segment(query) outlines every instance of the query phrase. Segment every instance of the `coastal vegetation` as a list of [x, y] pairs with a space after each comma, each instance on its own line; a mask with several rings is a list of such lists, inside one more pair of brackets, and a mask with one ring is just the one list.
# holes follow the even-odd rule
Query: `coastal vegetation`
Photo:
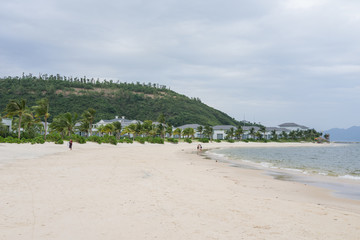
[[[284, 132], [279, 134], [274, 130], [271, 134], [271, 138], [265, 136], [266, 132], [266, 127], [262, 125], [236, 121], [225, 114], [204, 104], [198, 99], [190, 99], [166, 88], [155, 84], [125, 83], [98, 80], [83, 78], [72, 78], [42, 75], [35, 77], [30, 75], [19, 77], [11, 77], [0, 79], [0, 92], [2, 116], [12, 119], [12, 130], [0, 123], [0, 142], [13, 143], [43, 143], [47, 141], [63, 144], [65, 140], [72, 140], [79, 143], [91, 142], [116, 144], [121, 143], [145, 142], [162, 144], [166, 141], [176, 144], [181, 141], [190, 143], [196, 141], [204, 143], [213, 141], [220, 142], [220, 140], [212, 139], [214, 134], [213, 126], [217, 124], [238, 126], [227, 131], [225, 141], [232, 143], [236, 141], [263, 141], [313, 141], [322, 134], [312, 130]], [[141, 121], [123, 127], [118, 121], [99, 126], [95, 136], [93, 132], [93, 124], [103, 118], [110, 118], [119, 113], [128, 114]], [[195, 129], [190, 127], [183, 129], [173, 127], [193, 121], [202, 125]], [[251, 126], [244, 140], [245, 131], [242, 127]]]

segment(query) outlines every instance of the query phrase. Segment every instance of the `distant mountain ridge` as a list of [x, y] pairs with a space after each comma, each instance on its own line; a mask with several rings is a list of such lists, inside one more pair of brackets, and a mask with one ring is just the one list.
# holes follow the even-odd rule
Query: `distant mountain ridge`
[[347, 129], [334, 128], [323, 132], [326, 133], [330, 134], [330, 139], [331, 141], [348, 142], [360, 142], [360, 126], [354, 126]]

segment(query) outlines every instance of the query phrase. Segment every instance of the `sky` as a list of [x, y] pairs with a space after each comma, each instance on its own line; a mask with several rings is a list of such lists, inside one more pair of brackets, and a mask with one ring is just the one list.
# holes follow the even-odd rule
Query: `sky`
[[360, 124], [360, 1], [356, 0], [178, 0], [50, 0], [3, 0], [0, 6], [0, 76], [21, 76], [23, 72], [27, 74], [58, 74], [66, 76], [119, 80], [125, 82], [158, 83], [186, 96], [200, 98], [202, 102], [226, 113], [237, 120], [247, 120], [269, 126], [277, 126], [282, 123], [293, 122], [318, 130], [326, 130], [332, 128], [346, 128]]

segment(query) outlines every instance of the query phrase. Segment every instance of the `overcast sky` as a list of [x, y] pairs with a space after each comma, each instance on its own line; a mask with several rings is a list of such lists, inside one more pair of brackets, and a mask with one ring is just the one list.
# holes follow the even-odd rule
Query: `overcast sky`
[[335, 127], [346, 128], [360, 123], [360, 1], [355, 0], [166, 0], [31, 0], [3, 0], [0, 9], [0, 76], [21, 76], [23, 72], [37, 75], [41, 73], [102, 78], [131, 82], [150, 82], [168, 86], [174, 91], [192, 97], [198, 97], [205, 103], [226, 113], [238, 120], [256, 121], [268, 126], [276, 126], [285, 122], [294, 122], [319, 130], [324, 130]]

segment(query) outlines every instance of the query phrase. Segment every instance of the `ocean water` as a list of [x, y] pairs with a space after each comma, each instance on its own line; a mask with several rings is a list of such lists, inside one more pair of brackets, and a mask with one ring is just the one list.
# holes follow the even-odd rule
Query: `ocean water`
[[267, 174], [274, 176], [276, 179], [293, 181], [297, 181], [331, 189], [334, 193], [343, 197], [360, 200], [360, 143], [351, 143], [347, 144], [325, 144], [320, 146], [310, 147], [305, 146], [297, 147], [247, 147], [219, 149], [209, 151], [208, 156], [223, 161], [231, 163], [233, 166], [251, 168], [261, 169], [265, 170]]

